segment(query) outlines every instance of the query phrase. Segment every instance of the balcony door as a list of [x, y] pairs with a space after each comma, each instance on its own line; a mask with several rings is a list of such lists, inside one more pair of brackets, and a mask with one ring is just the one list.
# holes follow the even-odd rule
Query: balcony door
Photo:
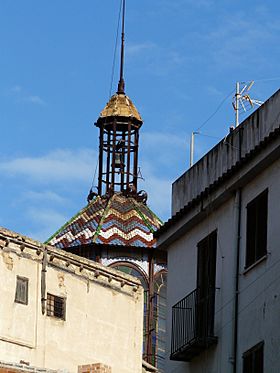
[[197, 323], [196, 327], [197, 337], [203, 341], [207, 341], [207, 337], [213, 337], [214, 329], [214, 318], [215, 298], [216, 276], [216, 264], [217, 242], [217, 231], [214, 231], [204, 239], [198, 243], [197, 281]]

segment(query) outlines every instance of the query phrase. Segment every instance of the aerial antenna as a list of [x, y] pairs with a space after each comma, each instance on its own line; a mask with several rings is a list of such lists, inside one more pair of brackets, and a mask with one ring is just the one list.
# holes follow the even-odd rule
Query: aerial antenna
[[193, 131], [191, 135], [190, 144], [190, 167], [192, 167], [194, 162], [194, 145], [195, 135], [197, 135], [201, 133], [198, 131]]
[[252, 87], [255, 81], [251, 81], [247, 83], [245, 82], [236, 82], [236, 91], [232, 104], [235, 111], [235, 129], [239, 124], [239, 114], [240, 110], [244, 110], [242, 111], [245, 112], [254, 108], [254, 106], [260, 106], [264, 103], [262, 101], [254, 99], [251, 98], [248, 92], [249, 92]]
[[[236, 82], [235, 95], [232, 104], [235, 111], [235, 126], [230, 127], [232, 129], [236, 128], [239, 124], [239, 118], [240, 110], [246, 112], [252, 109], [256, 106], [261, 106], [263, 103], [263, 101], [252, 99], [248, 93], [251, 89], [255, 81], [251, 81], [247, 82]], [[200, 130], [217, 112], [222, 106], [227, 99], [231, 96], [234, 91], [230, 93], [224, 98], [215, 111], [197, 130], [191, 133], [190, 142], [190, 167], [192, 167], [194, 162], [194, 153], [195, 139], [195, 135], [202, 135]]]
[[122, 25], [121, 44], [121, 52], [120, 71], [120, 79], [118, 85], [118, 89], [117, 93], [120, 94], [124, 94], [125, 92], [125, 84], [123, 74], [124, 76], [124, 57], [125, 37], [125, 10], [126, 0], [122, 0]]

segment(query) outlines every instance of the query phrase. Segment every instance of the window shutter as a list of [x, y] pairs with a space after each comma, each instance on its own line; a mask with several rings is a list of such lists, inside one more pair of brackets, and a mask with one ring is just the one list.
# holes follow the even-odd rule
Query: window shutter
[[15, 298], [15, 302], [27, 305], [28, 303], [28, 279], [24, 277], [17, 276], [16, 289]]

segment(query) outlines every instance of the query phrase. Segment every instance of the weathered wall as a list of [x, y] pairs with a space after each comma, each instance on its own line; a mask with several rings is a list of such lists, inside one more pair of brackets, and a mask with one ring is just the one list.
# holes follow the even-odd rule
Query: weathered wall
[[[276, 161], [258, 177], [253, 180], [243, 189], [242, 196], [242, 215], [240, 277], [239, 331], [238, 346], [238, 351], [239, 357], [248, 349], [262, 340], [264, 340], [264, 372], [275, 373], [280, 372], [280, 331], [278, 327], [279, 323], [280, 305], [280, 253], [279, 249], [280, 235], [279, 223], [280, 209], [280, 161]], [[267, 242], [267, 255], [262, 262], [256, 265], [248, 271], [244, 270], [245, 265], [246, 243], [246, 205], [266, 188], [268, 188], [268, 209]], [[239, 359], [238, 364], [239, 372], [241, 372], [242, 361]]]
[[[65, 369], [70, 372], [77, 372], [79, 365], [101, 363], [110, 366], [113, 373], [121, 373], [142, 372], [142, 336], [143, 294], [142, 289], [137, 280], [112, 269], [108, 269], [103, 273], [103, 267], [92, 262], [65, 253], [63, 258], [56, 257], [51, 261], [51, 252], [48, 253], [48, 263], [46, 277], [47, 292], [66, 298], [66, 321], [41, 314], [41, 284], [42, 252], [37, 255], [35, 250], [25, 249], [21, 253], [20, 246], [11, 240], [8, 244], [2, 241], [5, 247], [0, 248], [0, 280], [2, 285], [0, 289], [0, 359], [9, 362], [18, 362], [22, 360], [38, 367], [53, 369]], [[29, 300], [28, 305], [14, 303], [17, 275], [29, 278]], [[55, 254], [64, 252], [52, 249]]]
[[[234, 265], [234, 234], [231, 228], [234, 226], [233, 220], [234, 208], [234, 200], [232, 200], [222, 206], [215, 214], [211, 214], [192, 230], [175, 242], [169, 247], [168, 258], [169, 268], [174, 269], [169, 272], [167, 292], [168, 314], [167, 326], [169, 354], [170, 354], [171, 339], [172, 313], [171, 309], [174, 304], [196, 289], [197, 285], [197, 243], [207, 236], [208, 234], [217, 229], [219, 238], [217, 248], [216, 299], [216, 309], [218, 310], [223, 303], [228, 305], [215, 317], [215, 331], [219, 330], [218, 334], [219, 340], [216, 352], [221, 353], [220, 365], [222, 360], [224, 370], [221, 370], [221, 372], [230, 372], [231, 366], [229, 362], [231, 343], [231, 323], [227, 324], [232, 315], [233, 309], [233, 303], [231, 299], [233, 293], [234, 281], [233, 269]], [[200, 361], [201, 356], [197, 356], [191, 364], [185, 363], [168, 361], [166, 371], [180, 373], [186, 372], [199, 373], [203, 371]], [[212, 348], [203, 353], [203, 360], [207, 366], [207, 373], [220, 372], [217, 368], [218, 361], [215, 361], [215, 354]], [[224, 351], [228, 350], [228, 354], [222, 354], [222, 350]], [[220, 232], [225, 232], [228, 234], [224, 235]]]
[[[264, 372], [278, 373], [280, 369], [280, 331], [278, 327], [280, 310], [280, 253], [279, 249], [280, 235], [279, 223], [280, 207], [280, 163], [279, 159], [264, 168], [247, 183], [242, 186], [241, 229], [239, 276], [240, 286], [238, 328], [237, 372], [242, 373], [242, 353], [264, 339]], [[207, 212], [196, 210], [198, 218], [196, 225], [186, 229], [184, 233], [168, 247], [168, 263], [169, 267], [168, 282], [168, 345], [170, 349], [171, 327], [171, 307], [178, 301], [187, 295], [196, 288], [197, 248], [197, 243], [216, 228], [218, 233], [217, 246], [217, 265], [215, 319], [215, 334], [218, 338], [218, 344], [205, 351], [188, 363], [184, 363], [168, 361], [166, 371], [174, 373], [199, 373], [203, 371], [210, 373], [232, 372], [233, 344], [233, 326], [234, 316], [233, 309], [235, 293], [235, 271], [237, 231], [237, 201], [233, 192], [223, 203], [215, 208], [214, 200], [218, 195], [213, 196], [209, 195], [202, 203]], [[268, 187], [268, 234], [267, 255], [263, 260], [248, 271], [245, 271], [246, 239], [246, 205]]]

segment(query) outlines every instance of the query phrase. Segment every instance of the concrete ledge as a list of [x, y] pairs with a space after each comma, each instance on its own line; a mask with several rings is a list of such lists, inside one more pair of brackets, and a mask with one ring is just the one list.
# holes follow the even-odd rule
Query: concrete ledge
[[68, 371], [66, 370], [57, 370], [47, 369], [31, 366], [27, 364], [15, 363], [10, 363], [2, 361], [0, 361], [0, 373], [19, 373], [23, 372], [38, 373], [68, 373]]

